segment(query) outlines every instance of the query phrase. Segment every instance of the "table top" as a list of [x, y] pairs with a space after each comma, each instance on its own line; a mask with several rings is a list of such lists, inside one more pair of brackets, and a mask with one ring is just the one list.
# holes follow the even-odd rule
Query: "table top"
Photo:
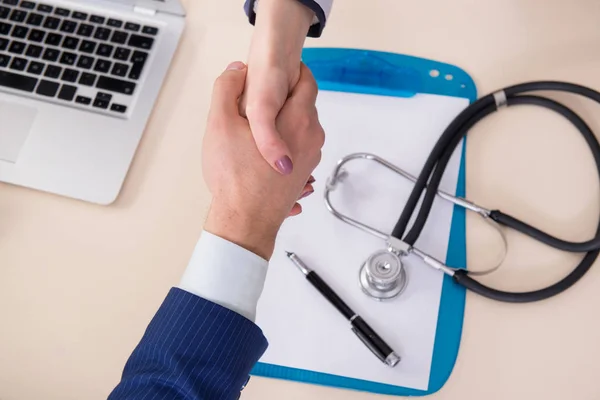
[[[246, 58], [252, 31], [242, 12], [242, 1], [187, 0], [188, 27], [119, 199], [106, 208], [7, 185], [0, 187], [0, 399], [104, 399], [117, 382], [126, 360], [169, 288], [178, 282], [201, 231], [210, 198], [201, 177], [200, 149], [213, 80], [230, 61]], [[514, 83], [547, 79], [568, 80], [600, 90], [600, 3], [594, 0], [419, 1], [375, 0], [367, 1], [337, 1], [323, 37], [306, 45], [364, 48], [409, 54], [455, 64], [472, 74], [481, 95]], [[597, 307], [600, 302], [600, 270], [597, 264], [582, 280], [564, 294], [540, 303], [522, 305], [498, 304], [468, 293], [461, 349], [450, 381], [431, 399], [600, 399], [597, 361], [600, 357], [600, 324]], [[467, 145], [467, 197], [490, 208], [498, 207], [541, 228], [574, 241], [592, 237], [600, 210], [598, 178], [586, 145], [564, 120], [544, 110], [525, 107], [496, 114], [473, 129]], [[581, 257], [552, 250], [513, 232], [508, 232], [510, 253], [502, 269], [483, 280], [499, 288], [515, 290], [537, 289], [566, 275]], [[364, 400], [376, 395], [254, 377], [243, 394], [245, 400], [294, 399]], [[468, 261], [475, 264], [490, 254], [483, 224], [468, 218]], [[599, 106], [565, 95], [553, 96], [576, 109], [598, 133], [600, 128]]]

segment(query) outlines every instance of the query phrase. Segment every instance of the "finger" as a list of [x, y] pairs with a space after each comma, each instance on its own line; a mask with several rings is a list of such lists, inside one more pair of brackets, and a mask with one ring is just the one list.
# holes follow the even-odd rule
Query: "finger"
[[276, 120], [280, 110], [276, 105], [271, 105], [263, 104], [261, 110], [247, 109], [248, 115], [248, 119], [258, 150], [266, 161], [279, 172], [284, 175], [288, 175], [292, 173], [293, 169], [293, 164], [288, 146], [282, 138], [276, 127]]
[[301, 65], [299, 82], [293, 90], [291, 97], [296, 101], [300, 101], [304, 104], [313, 106], [315, 105], [318, 93], [318, 87], [315, 79], [311, 71], [306, 65], [302, 63]]
[[314, 189], [312, 185], [313, 184], [307, 183], [304, 188], [298, 200], [305, 198], [314, 193]]
[[302, 212], [302, 206], [298, 203], [296, 203], [293, 207], [289, 214], [289, 217], [292, 217], [298, 215]]
[[239, 116], [238, 102], [240, 97], [243, 93], [246, 79], [246, 65], [240, 61], [231, 63], [223, 73], [216, 80], [214, 85], [211, 106], [212, 111], [222, 112], [228, 115], [232, 115]]

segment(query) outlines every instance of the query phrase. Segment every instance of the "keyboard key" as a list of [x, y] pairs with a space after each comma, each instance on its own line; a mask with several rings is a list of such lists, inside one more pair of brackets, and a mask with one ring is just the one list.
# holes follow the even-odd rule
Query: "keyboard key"
[[45, 42], [47, 45], [58, 46], [61, 42], [63, 38], [64, 37], [60, 34], [54, 33], [49, 33], [47, 37]]
[[0, 51], [3, 51], [7, 49], [9, 42], [9, 40], [5, 38], [0, 37]]
[[32, 9], [34, 9], [36, 4], [30, 1], [22, 1], [20, 5], [21, 8]]
[[121, 28], [123, 26], [123, 22], [119, 20], [115, 19], [108, 19], [107, 25], [113, 27], [117, 28]]
[[75, 31], [77, 27], [77, 23], [73, 21], [68, 20], [64, 20], [62, 24], [61, 25], [60, 30], [64, 32], [71, 33], [75, 32]]
[[81, 12], [76, 11], [72, 13], [72, 18], [80, 20], [87, 20], [88, 16], [88, 14]]
[[109, 38], [111, 31], [111, 30], [106, 28], [98, 27], [95, 32], [94, 34], [94, 38], [101, 40], [106, 40]]
[[106, 19], [104, 17], [95, 15], [92, 15], [90, 18], [90, 22], [97, 24], [104, 24]]
[[97, 76], [98, 75], [83, 72], [81, 76], [79, 83], [86, 86], [93, 86], [96, 80]]
[[61, 79], [64, 81], [71, 82], [76, 82], [79, 76], [79, 72], [76, 70], [66, 68], [63, 72]]
[[14, 41], [10, 44], [9, 48], [9, 52], [17, 54], [21, 54], [24, 52], [25, 48], [25, 43], [18, 41]]
[[142, 30], [142, 33], [150, 35], [155, 36], [158, 34], [158, 28], [148, 26], [144, 26]]
[[94, 107], [102, 109], [107, 109], [109, 104], [109, 102], [97, 98], [94, 100], [93, 107]]
[[56, 8], [55, 10], [55, 14], [58, 15], [62, 16], [67, 17], [70, 15], [70, 11], [68, 9], [60, 8]]
[[60, 21], [59, 19], [54, 17], [48, 16], [45, 20], [43, 26], [43, 27], [47, 29], [54, 30], [58, 29], [59, 25], [60, 25]]
[[10, 68], [16, 70], [22, 71], [26, 69], [25, 68], [28, 62], [26, 59], [18, 57], [15, 57], [12, 62]]
[[131, 53], [131, 50], [122, 47], [118, 47], [114, 55], [114, 58], [118, 60], [124, 61], [128, 61]]
[[109, 102], [112, 100], [112, 94], [102, 92], [98, 92], [96, 96], [96, 99], [98, 99]]
[[111, 39], [111, 42], [120, 44], [124, 44], [128, 41], [127, 40], [129, 34], [125, 32], [121, 31], [115, 31]]
[[11, 59], [11, 56], [4, 54], [0, 54], [0, 67], [7, 67]]
[[58, 66], [52, 65], [48, 65], [44, 74], [46, 77], [58, 79], [60, 76], [62, 72], [62, 68]]
[[139, 31], [141, 27], [139, 24], [129, 22], [125, 24], [125, 29], [128, 30], [137, 32]]
[[66, 51], [61, 54], [60, 63], [66, 65], [74, 65], [77, 55], [73, 53], [67, 52]]
[[130, 79], [134, 80], [138, 80], [141, 76], [144, 67], [148, 57], [148, 53], [143, 52], [139, 51], [135, 51], [132, 56], [131, 61], [133, 64], [129, 76]]
[[12, 25], [7, 23], [4, 23], [0, 22], [0, 35], [8, 35], [10, 32], [12, 28]]
[[45, 50], [43, 55], [42, 58], [47, 61], [57, 61], [60, 53], [58, 50], [47, 48]]
[[22, 22], [25, 20], [27, 13], [24, 11], [18, 9], [14, 9], [12, 13], [11, 12], [10, 20], [13, 21], [18, 22]]
[[27, 49], [25, 55], [34, 58], [38, 58], [42, 56], [43, 47], [37, 45], [31, 44], [30, 44]]
[[111, 57], [114, 47], [110, 45], [106, 44], [100, 44], [96, 53], [98, 55], [103, 57], [107, 57], [107, 58]]
[[72, 101], [74, 98], [77, 91], [77, 87], [64, 84], [66, 85], [63, 85], [59, 93], [58, 98], [62, 100], [68, 101]]
[[106, 73], [109, 71], [112, 64], [110, 61], [102, 59], [98, 59], [94, 68], [95, 71], [100, 72]]
[[84, 105], [88, 105], [91, 104], [92, 99], [88, 97], [81, 96], [77, 96], [75, 100], [76, 103]]
[[7, 67], [11, 59], [11, 56], [4, 54], [0, 54], [0, 67]]
[[63, 47], [69, 49], [75, 49], [78, 47], [80, 40], [76, 38], [71, 36], [67, 36], [64, 40], [62, 46]]
[[29, 92], [33, 92], [37, 84], [38, 80], [37, 78], [30, 77], [6, 71], [0, 71], [0, 86], [7, 87], [13, 89]]
[[146, 62], [149, 54], [145, 52], [139, 51], [135, 51], [132, 56], [131, 58], [131, 62], [135, 64], [141, 64]]
[[12, 5], [16, 5], [18, 4], [18, 0], [3, 0], [4, 4]]
[[27, 72], [31, 73], [32, 74], [40, 75], [43, 72], [45, 65], [42, 63], [34, 61], [32, 61], [29, 66]]
[[94, 51], [96, 47], [96, 43], [91, 41], [85, 40], [83, 40], [80, 46], [80, 51], [86, 53], [92, 54]]
[[8, 17], [10, 13], [10, 8], [2, 6], [0, 6], [0, 19], [4, 19], [8, 18]]
[[125, 113], [127, 110], [127, 106], [122, 105], [118, 104], [112, 104], [110, 110], [119, 113]]
[[97, 88], [108, 91], [112, 92], [121, 93], [127, 95], [132, 95], [137, 84], [130, 82], [109, 77], [105, 76], [100, 76], [96, 85]]
[[81, 55], [78, 60], [77, 67], [84, 69], [88, 69], [92, 68], [94, 60], [94, 58], [83, 55]]
[[58, 83], [50, 81], [44, 80], [42, 80], [39, 85], [36, 91], [38, 94], [49, 97], [54, 97], [58, 91], [59, 85]]
[[128, 44], [133, 47], [136, 47], [141, 48], [147, 50], [151, 49], [154, 42], [154, 39], [152, 38], [139, 35], [132, 34], [129, 40]]
[[77, 31], [77, 34], [80, 36], [89, 37], [92, 35], [94, 27], [92, 25], [81, 23]]
[[39, 11], [45, 13], [51, 13], [53, 9], [53, 7], [48, 5], [43, 4], [39, 4], [37, 8], [38, 10]]
[[42, 14], [32, 13], [30, 13], [28, 18], [26, 22], [28, 25], [39, 26], [41, 25], [44, 18]]
[[29, 28], [26, 27], [21, 25], [15, 25], [14, 29], [13, 29], [11, 37], [12, 36], [18, 38], [25, 38], [27, 35], [29, 31]]
[[35, 42], [42, 42], [45, 36], [45, 32], [41, 30], [37, 29], [32, 29], [30, 34], [29, 36], [29, 40]]
[[121, 77], [125, 77], [127, 74], [129, 66], [124, 64], [119, 63], [115, 63], [112, 70], [111, 74]]

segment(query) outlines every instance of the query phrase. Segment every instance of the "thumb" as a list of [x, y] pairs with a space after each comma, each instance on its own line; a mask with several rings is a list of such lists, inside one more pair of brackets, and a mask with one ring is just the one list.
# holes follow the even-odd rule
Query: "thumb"
[[287, 145], [282, 138], [276, 127], [276, 120], [280, 110], [275, 107], [270, 107], [263, 103], [263, 107], [256, 113], [248, 109], [248, 120], [258, 149], [265, 160], [279, 172], [284, 175], [290, 174], [293, 169], [293, 163], [289, 156], [290, 152]]
[[247, 69], [244, 63], [238, 61], [230, 64], [224, 72], [216, 79], [213, 89], [211, 108], [215, 111], [222, 112], [228, 115], [232, 115], [239, 116], [238, 102], [244, 91]]

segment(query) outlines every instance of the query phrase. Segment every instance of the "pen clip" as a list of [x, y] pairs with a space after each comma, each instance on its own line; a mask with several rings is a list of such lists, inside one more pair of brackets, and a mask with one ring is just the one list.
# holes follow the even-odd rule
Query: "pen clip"
[[364, 344], [381, 362], [385, 363], [385, 355], [381, 354], [381, 353], [368, 338], [353, 326], [352, 325], [351, 329], [356, 335]]

